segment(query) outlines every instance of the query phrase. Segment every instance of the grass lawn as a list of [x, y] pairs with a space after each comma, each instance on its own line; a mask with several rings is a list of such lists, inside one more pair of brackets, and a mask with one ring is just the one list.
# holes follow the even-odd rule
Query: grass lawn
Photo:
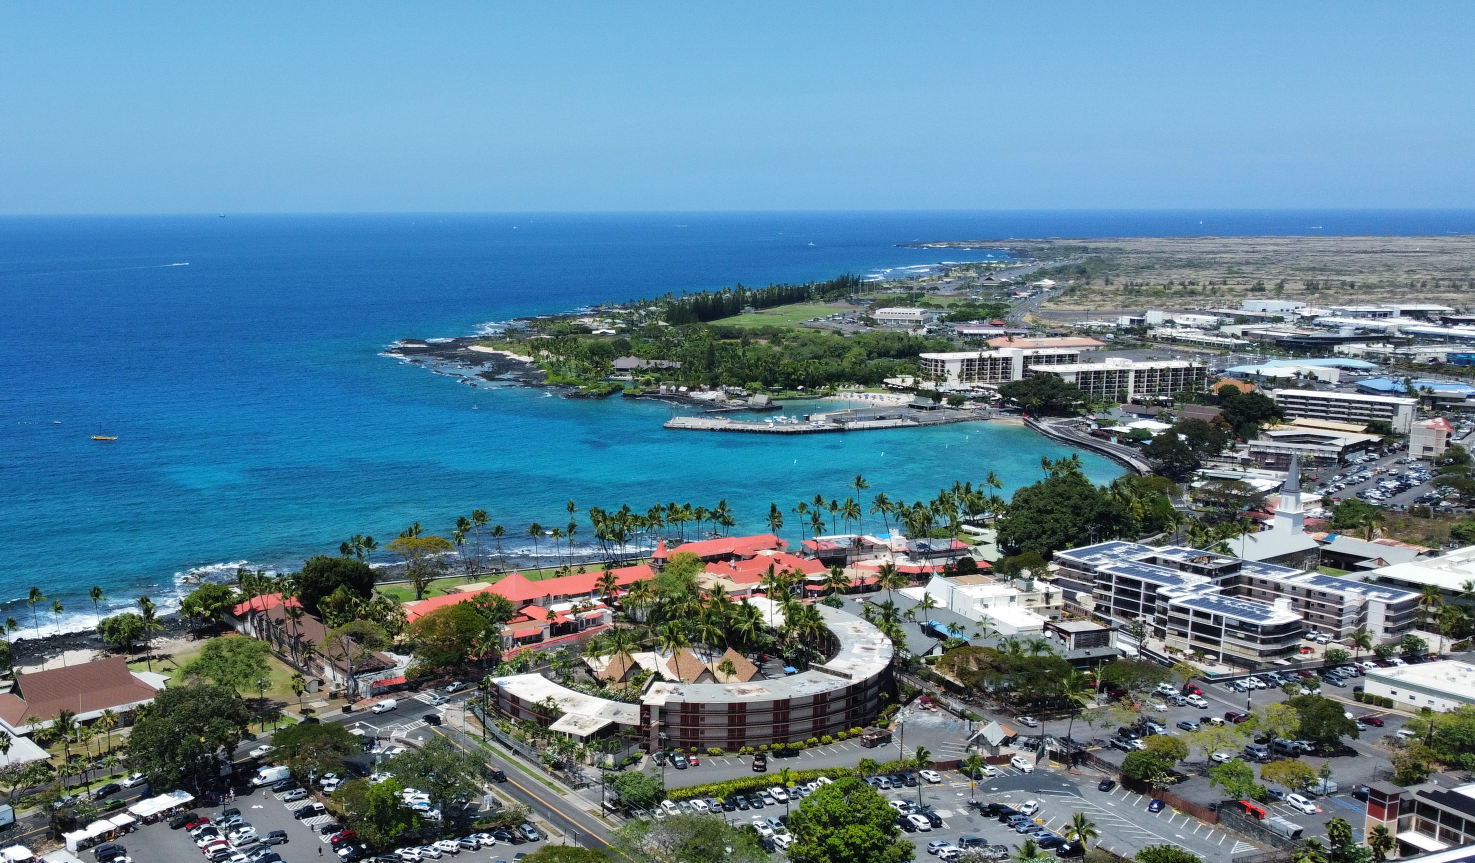
[[[271, 684], [265, 691], [266, 698], [295, 704], [298, 698], [291, 690], [291, 680], [295, 671], [274, 655], [267, 655], [267, 662]], [[199, 655], [208, 639], [202, 639], [187, 643], [184, 647], [169, 654], [155, 654], [152, 664], [153, 671], [176, 677], [179, 670]], [[140, 660], [129, 664], [130, 669], [137, 671], [148, 671], [148, 663]], [[254, 699], [259, 694], [256, 689], [241, 692], [243, 697]], [[232, 634], [216, 637], [245, 637]]]
[[[471, 583], [482, 582], [494, 583], [506, 577], [507, 573], [483, 573], [468, 579], [465, 575], [446, 577], [432, 581], [424, 594], [424, 598], [439, 596], [449, 593], [451, 588]], [[528, 580], [535, 581], [558, 577], [562, 574], [578, 574], [584, 572], [597, 572], [603, 569], [603, 564], [585, 564], [574, 568], [568, 573], [561, 573], [561, 567], [550, 567], [536, 570], [530, 569], [517, 570]], [[414, 589], [407, 583], [390, 583], [376, 586], [376, 591], [382, 595], [392, 597], [402, 602], [415, 601]], [[643, 562], [638, 560], [623, 562], [620, 566], [631, 566]]]
[[1349, 571], [1337, 569], [1329, 566], [1318, 566], [1317, 571], [1323, 574], [1334, 576], [1344, 576], [1349, 574]]
[[826, 316], [842, 310], [855, 310], [849, 305], [832, 305], [820, 303], [800, 303], [773, 307], [718, 320], [711, 323], [743, 327], [763, 327], [767, 326], [794, 327], [812, 318]]

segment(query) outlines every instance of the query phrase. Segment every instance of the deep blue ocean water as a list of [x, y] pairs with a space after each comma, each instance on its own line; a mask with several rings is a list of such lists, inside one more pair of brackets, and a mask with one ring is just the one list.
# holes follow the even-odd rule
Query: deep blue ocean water
[[[363, 532], [387, 541], [412, 521], [445, 535], [456, 516], [483, 507], [514, 536], [510, 549], [530, 551], [521, 531], [533, 519], [550, 526], [566, 522], [565, 502], [644, 511], [655, 502], [730, 503], [745, 528], [758, 530], [772, 500], [785, 508], [816, 493], [844, 499], [848, 479], [859, 472], [894, 498], [928, 498], [957, 479], [978, 481], [992, 468], [1013, 488], [1039, 478], [1038, 459], [1065, 451], [1021, 429], [984, 424], [791, 439], [666, 431], [670, 407], [644, 402], [567, 400], [529, 389], [477, 390], [380, 355], [396, 338], [465, 335], [484, 322], [678, 290], [809, 279], [985, 256], [899, 248], [908, 241], [991, 237], [1210, 234], [1376, 233], [1429, 234], [1475, 230], [1475, 213], [1085, 213], [1020, 213], [511, 216], [217, 216], [0, 219], [0, 350], [5, 372], [0, 405], [0, 602], [29, 629], [23, 596], [32, 584], [64, 602], [73, 625], [91, 624], [90, 585], [101, 585], [115, 604], [176, 594], [180, 573], [238, 562], [282, 568]], [[1088, 473], [1103, 482], [1119, 473], [1108, 461], [1087, 458]], [[99, 431], [121, 438], [110, 445], [89, 440]]]

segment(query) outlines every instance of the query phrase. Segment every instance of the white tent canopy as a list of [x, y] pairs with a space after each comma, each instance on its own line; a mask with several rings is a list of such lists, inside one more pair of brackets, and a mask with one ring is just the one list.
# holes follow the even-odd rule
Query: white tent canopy
[[181, 790], [177, 790], [167, 794], [161, 795], [138, 802], [128, 808], [128, 812], [140, 819], [146, 819], [168, 810], [191, 803], [194, 799], [193, 795]]

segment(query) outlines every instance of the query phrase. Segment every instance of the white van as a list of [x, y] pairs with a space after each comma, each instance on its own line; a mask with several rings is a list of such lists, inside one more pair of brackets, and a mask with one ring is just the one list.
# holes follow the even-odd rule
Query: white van
[[274, 783], [289, 777], [290, 773], [288, 766], [271, 766], [259, 768], [257, 775], [252, 780], [252, 784], [258, 787]]
[[387, 713], [397, 708], [397, 700], [393, 699], [387, 699], [374, 704], [371, 708], [371, 712], [377, 714]]

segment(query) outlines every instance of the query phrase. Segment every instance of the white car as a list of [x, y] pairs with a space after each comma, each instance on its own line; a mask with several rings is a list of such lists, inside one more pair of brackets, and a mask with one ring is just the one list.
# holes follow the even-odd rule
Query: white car
[[1034, 816], [1039, 810], [1039, 805], [1038, 801], [1031, 799], [1022, 804], [1019, 809], [1020, 814], [1027, 816]]
[[927, 783], [937, 784], [943, 781], [941, 774], [936, 771], [928, 769], [919, 771], [920, 777]]
[[949, 850], [957, 850], [953, 844], [944, 840], [935, 840], [927, 844], [926, 848], [928, 853], [932, 855], [939, 855], [943, 852]]
[[245, 827], [231, 833], [228, 838], [231, 845], [238, 846], [255, 843], [260, 838], [254, 828], [250, 827]]
[[132, 788], [141, 785], [145, 783], [145, 779], [142, 773], [135, 772], [128, 775], [120, 783], [123, 788]]
[[453, 854], [459, 854], [462, 848], [453, 840], [444, 839], [433, 843], [434, 847], [446, 853]]
[[780, 803], [789, 802], [790, 798], [786, 790], [780, 786], [774, 786], [768, 790], [774, 800]]
[[396, 850], [398, 851], [394, 852], [404, 860], [413, 863], [420, 860], [421, 858], [418, 848], [412, 847], [407, 847]]
[[263, 745], [254, 748], [249, 751], [249, 756], [253, 758], [259, 758], [267, 754], [272, 751], [273, 747], [269, 745]]
[[1034, 770], [1034, 766], [1029, 759], [1022, 755], [1015, 755], [1010, 762], [1011, 766], [1025, 773], [1032, 773]]
[[680, 814], [679, 806], [673, 801], [668, 799], [661, 802], [661, 809], [673, 816]]
[[772, 837], [773, 844], [781, 851], [786, 851], [792, 845], [794, 841], [793, 837], [787, 834], [777, 834]]
[[418, 851], [422, 859], [428, 858], [431, 859], [440, 859], [444, 856], [440, 850], [431, 845], [418, 847]]
[[1222, 750], [1211, 753], [1210, 760], [1217, 764], [1223, 764], [1235, 759], [1236, 755]]
[[1206, 699], [1198, 695], [1190, 695], [1186, 697], [1187, 703], [1199, 709], [1207, 709], [1209, 705]]
[[761, 839], [773, 839], [775, 835], [773, 830], [765, 824], [757, 824], [753, 827]]
[[1285, 803], [1303, 813], [1308, 814], [1318, 814], [1322, 811], [1316, 804], [1307, 798], [1300, 794], [1293, 793], [1286, 796]]
[[1039, 723], [1038, 720], [1030, 716], [1021, 716], [1016, 719], [1017, 723], [1026, 727], [1033, 728], [1038, 727]]
[[691, 800], [692, 807], [699, 813], [708, 813], [710, 809], [706, 801], [699, 798]]
[[910, 810], [910, 805], [907, 801], [899, 800], [889, 800], [888, 805], [900, 814], [905, 814]]
[[925, 816], [918, 814], [913, 814], [905, 816], [908, 822], [915, 826], [918, 832], [930, 832], [932, 828], [931, 823]]
[[825, 776], [821, 776], [815, 781], [819, 785], [827, 785], [834, 784], [834, 780], [829, 777]]

